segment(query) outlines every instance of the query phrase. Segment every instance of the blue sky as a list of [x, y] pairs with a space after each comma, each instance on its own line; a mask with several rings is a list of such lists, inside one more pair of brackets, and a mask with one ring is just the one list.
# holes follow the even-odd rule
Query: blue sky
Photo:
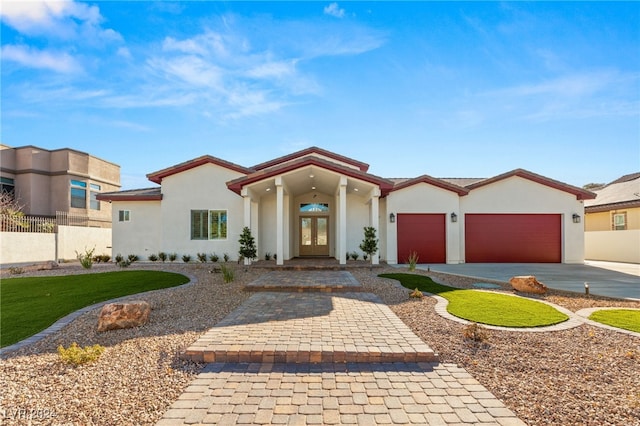
[[248, 167], [310, 146], [318, 146], [370, 164], [370, 172], [385, 177], [415, 177], [424, 173], [437, 177], [489, 177], [520, 167], [577, 186], [592, 182], [606, 182], [640, 169], [640, 2], [551, 2], [205, 2], [3, 2], [1, 12], [2, 35], [1, 142], [11, 146], [34, 145], [49, 149], [71, 147], [120, 164], [123, 189], [153, 186], [144, 175], [207, 153]]

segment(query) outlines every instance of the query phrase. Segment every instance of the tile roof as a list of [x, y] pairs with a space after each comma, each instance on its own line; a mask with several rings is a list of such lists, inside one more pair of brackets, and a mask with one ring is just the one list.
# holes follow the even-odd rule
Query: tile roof
[[102, 193], [98, 194], [97, 199], [101, 201], [146, 201], [161, 200], [162, 198], [161, 187], [153, 187], [149, 188], [137, 189]]
[[629, 204], [640, 206], [640, 173], [633, 173], [621, 177], [608, 184], [604, 187], [594, 191], [597, 195], [596, 200], [588, 200], [585, 204], [585, 208], [592, 208], [606, 206], [611, 206], [621, 204], [625, 204], [629, 207]]

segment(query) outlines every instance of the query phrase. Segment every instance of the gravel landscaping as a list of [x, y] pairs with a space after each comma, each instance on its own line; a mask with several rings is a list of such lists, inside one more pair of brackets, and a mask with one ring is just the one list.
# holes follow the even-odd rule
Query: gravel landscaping
[[[83, 315], [61, 331], [34, 344], [7, 355], [0, 364], [0, 417], [2, 425], [27, 424], [30, 417], [32, 424], [112, 425], [117, 424], [147, 425], [155, 423], [204, 365], [180, 360], [178, 354], [251, 295], [241, 289], [265, 270], [236, 269], [236, 281], [225, 285], [220, 273], [211, 273], [212, 265], [140, 264], [130, 268], [158, 269], [184, 273], [197, 278], [197, 284], [130, 297], [148, 301], [152, 306], [151, 321], [141, 328], [98, 333], [96, 329], [98, 309]], [[403, 271], [395, 268], [369, 270], [369, 268], [350, 270], [367, 290], [379, 295], [406, 324], [439, 354], [442, 362], [455, 363], [465, 368], [529, 425], [555, 424], [640, 425], [640, 338], [588, 325], [565, 331], [542, 333], [488, 331], [488, 340], [483, 344], [468, 343], [461, 336], [464, 325], [439, 317], [434, 311], [432, 298], [409, 300], [408, 291], [389, 280], [376, 277], [378, 273]], [[575, 311], [586, 307], [611, 306], [640, 308], [640, 302], [623, 301], [551, 291], [544, 299]], [[108, 348], [96, 363], [75, 367], [62, 364], [56, 352], [57, 345], [70, 346], [75, 341], [81, 346], [99, 344]], [[468, 279], [444, 274], [429, 273], [435, 280], [445, 284], [467, 288], [474, 282]], [[25, 275], [45, 275], [86, 272], [73, 263], [52, 271], [28, 271]], [[117, 270], [113, 265], [96, 265], [90, 272]]]

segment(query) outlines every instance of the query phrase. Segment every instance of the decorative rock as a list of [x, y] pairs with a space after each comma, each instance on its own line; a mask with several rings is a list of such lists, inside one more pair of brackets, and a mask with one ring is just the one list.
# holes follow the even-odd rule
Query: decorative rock
[[539, 294], [543, 294], [547, 292], [547, 287], [542, 283], [537, 280], [535, 276], [514, 276], [509, 281], [513, 288], [517, 291], [521, 292]]
[[98, 323], [98, 332], [116, 329], [131, 328], [139, 326], [148, 322], [151, 309], [149, 304], [144, 301], [133, 301], [125, 303], [113, 303], [105, 305], [100, 312]]

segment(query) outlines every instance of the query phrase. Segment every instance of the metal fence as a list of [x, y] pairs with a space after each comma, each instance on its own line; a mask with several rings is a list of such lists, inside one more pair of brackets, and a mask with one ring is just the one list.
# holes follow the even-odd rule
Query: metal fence
[[73, 214], [66, 212], [62, 212], [58, 211], [56, 214], [56, 218], [55, 220], [57, 225], [62, 226], [76, 226], [89, 227], [89, 220], [88, 216]]
[[26, 216], [6, 215], [0, 215], [0, 231], [5, 232], [27, 232], [50, 233], [56, 233], [56, 222], [55, 218]]
[[65, 212], [56, 212], [56, 217], [43, 217], [29, 216], [7, 215], [0, 215], [0, 231], [5, 232], [28, 232], [51, 233], [57, 232], [57, 226], [70, 226], [89, 227], [89, 219], [87, 216], [72, 214]]

